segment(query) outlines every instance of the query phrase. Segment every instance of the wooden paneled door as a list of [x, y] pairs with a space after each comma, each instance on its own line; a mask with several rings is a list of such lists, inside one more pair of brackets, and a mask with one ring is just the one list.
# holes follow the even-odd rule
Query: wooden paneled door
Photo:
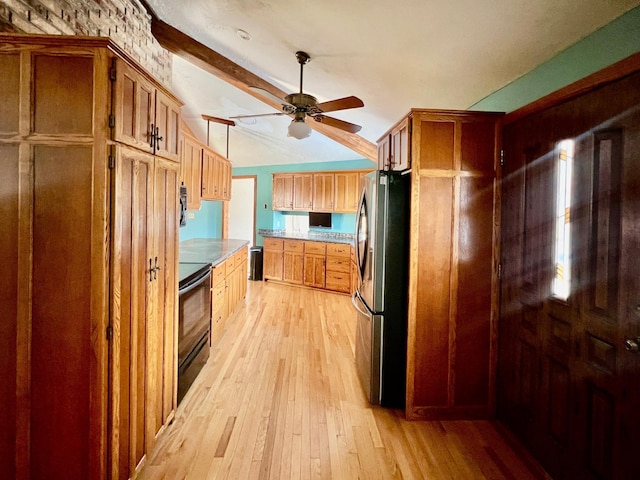
[[111, 365], [112, 445], [110, 470], [114, 479], [126, 480], [132, 475], [145, 453], [147, 431], [145, 422], [147, 403], [145, 399], [149, 381], [146, 373], [149, 360], [146, 320], [151, 310], [151, 297], [150, 278], [152, 265], [148, 264], [152, 250], [151, 242], [153, 193], [153, 167], [154, 159], [151, 155], [122, 147], [117, 149], [113, 195], [114, 206], [118, 213], [113, 226], [113, 248], [122, 261], [113, 263], [112, 297], [114, 301], [112, 307], [113, 339], [111, 343]]
[[503, 275], [500, 329], [498, 412], [555, 479], [640, 479], [640, 462], [636, 459], [640, 446], [640, 354], [631, 352], [640, 334], [640, 103], [640, 73], [512, 123], [505, 128], [505, 159], [502, 226]]
[[154, 238], [153, 259], [158, 258], [158, 268], [153, 275], [153, 296], [154, 314], [150, 316], [147, 327], [148, 335], [149, 367], [147, 371], [150, 385], [147, 395], [148, 399], [147, 451], [151, 450], [158, 433], [169, 421], [177, 404], [175, 396], [177, 389], [177, 329], [178, 307], [176, 301], [178, 297], [177, 267], [178, 255], [177, 249], [178, 221], [179, 164], [157, 158], [154, 173], [154, 183], [153, 224]]

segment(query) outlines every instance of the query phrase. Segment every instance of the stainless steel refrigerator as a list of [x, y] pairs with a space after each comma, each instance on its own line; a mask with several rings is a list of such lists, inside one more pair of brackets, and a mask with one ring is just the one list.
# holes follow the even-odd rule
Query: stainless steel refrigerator
[[359, 277], [358, 288], [351, 299], [358, 313], [355, 351], [356, 365], [361, 383], [371, 403], [394, 408], [404, 408], [406, 387], [407, 303], [410, 190], [410, 172], [376, 171], [365, 176], [356, 221], [357, 262]]

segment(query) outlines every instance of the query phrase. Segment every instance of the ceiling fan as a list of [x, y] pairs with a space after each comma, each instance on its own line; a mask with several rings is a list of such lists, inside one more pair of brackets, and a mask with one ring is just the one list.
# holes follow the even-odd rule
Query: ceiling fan
[[301, 50], [295, 54], [300, 66], [300, 91], [286, 96], [282, 99], [265, 90], [255, 87], [248, 87], [270, 97], [282, 105], [282, 112], [251, 115], [242, 115], [228, 118], [233, 119], [244, 119], [280, 115], [293, 115], [292, 121], [288, 128], [288, 135], [298, 139], [309, 137], [311, 133], [311, 127], [304, 122], [307, 116], [316, 121], [352, 133], [360, 132], [361, 126], [331, 117], [325, 115], [326, 112], [363, 107], [364, 103], [358, 98], [354, 96], [318, 103], [315, 97], [303, 92], [303, 66], [310, 61], [310, 56]]

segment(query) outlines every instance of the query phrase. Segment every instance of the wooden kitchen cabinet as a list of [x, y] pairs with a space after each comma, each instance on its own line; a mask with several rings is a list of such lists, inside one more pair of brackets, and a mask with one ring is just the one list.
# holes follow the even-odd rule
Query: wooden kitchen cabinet
[[248, 248], [244, 247], [222, 262], [212, 267], [211, 276], [211, 296], [212, 308], [211, 331], [211, 343], [213, 344], [221, 335], [228, 317], [236, 310], [242, 299], [245, 299], [247, 288], [247, 262]]
[[334, 173], [313, 173], [313, 203], [312, 211], [317, 212], [332, 212], [334, 204]]
[[360, 192], [360, 179], [364, 174], [369, 173], [369, 170], [349, 171], [298, 173], [273, 174], [272, 195], [272, 209], [278, 211], [290, 211], [294, 210], [303, 211], [332, 212], [341, 213], [356, 213]]
[[187, 210], [199, 210], [201, 206], [201, 191], [202, 175], [203, 149], [199, 141], [190, 135], [185, 134], [183, 128], [181, 155], [181, 168], [180, 179], [187, 189]]
[[203, 147], [202, 166], [201, 198], [205, 200], [230, 200], [231, 190], [230, 184], [231, 182], [231, 165], [229, 161], [214, 151], [207, 147]]
[[495, 384], [499, 242], [499, 190], [500, 114], [425, 110], [413, 110], [399, 125], [409, 125], [412, 175], [411, 180], [410, 258], [408, 304], [408, 332], [406, 416], [410, 419], [471, 419], [492, 417], [495, 407]]
[[273, 238], [268, 237], [264, 239], [264, 279], [281, 281], [295, 285], [302, 285], [345, 293], [351, 293], [352, 287], [351, 248], [349, 244]]
[[409, 139], [410, 137], [410, 123], [408, 118], [405, 118], [397, 124], [378, 141], [378, 168], [381, 170], [405, 170], [411, 168], [411, 155]]
[[303, 281], [304, 285], [316, 288], [325, 288], [325, 273], [326, 251], [326, 244], [321, 242], [304, 242], [304, 277]]
[[293, 174], [293, 210], [308, 211], [312, 208], [312, 196], [313, 182], [314, 178], [312, 174]]
[[[179, 169], [175, 125], [179, 125], [179, 101], [143, 71], [106, 38], [5, 35], [0, 40], [0, 62], [8, 88], [0, 89], [0, 105], [14, 105], [0, 121], [0, 211], [6, 220], [7, 234], [0, 236], [0, 262], [3, 266], [2, 327], [3, 376], [10, 379], [11, 388], [0, 400], [0, 408], [9, 414], [9, 423], [0, 423], [5, 436], [0, 451], [0, 477], [41, 479], [98, 478], [126, 479], [134, 475], [176, 407], [177, 250], [178, 240]], [[147, 143], [151, 119], [166, 140], [166, 150]], [[138, 101], [148, 96], [148, 104]]]
[[327, 243], [326, 266], [326, 275], [325, 284], [327, 289], [347, 293], [351, 292], [351, 273], [350, 246], [346, 244]]
[[282, 280], [289, 283], [298, 284], [303, 284], [303, 262], [304, 242], [302, 241], [285, 239], [283, 247], [283, 275]]
[[272, 210], [293, 210], [293, 176], [289, 174], [274, 174], [273, 177], [272, 202]]
[[266, 238], [264, 239], [263, 254], [263, 275], [265, 280], [283, 280], [283, 253], [284, 239]]
[[333, 211], [337, 213], [356, 213], [360, 195], [360, 182], [361, 172], [336, 172], [334, 176], [335, 180]]
[[110, 74], [115, 77], [114, 111], [108, 120], [114, 124], [114, 140], [153, 154], [165, 157], [175, 161], [179, 159], [180, 103], [157, 86], [153, 80], [140, 72], [136, 67], [122, 58], [116, 58]]

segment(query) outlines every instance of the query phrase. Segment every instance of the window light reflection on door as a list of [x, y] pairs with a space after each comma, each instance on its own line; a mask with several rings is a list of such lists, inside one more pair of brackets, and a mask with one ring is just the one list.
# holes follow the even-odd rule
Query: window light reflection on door
[[563, 140], [557, 144], [556, 153], [556, 190], [554, 238], [554, 261], [555, 271], [551, 291], [552, 295], [561, 300], [567, 300], [571, 290], [571, 241], [570, 237], [571, 201], [572, 167], [575, 143], [573, 140]]

